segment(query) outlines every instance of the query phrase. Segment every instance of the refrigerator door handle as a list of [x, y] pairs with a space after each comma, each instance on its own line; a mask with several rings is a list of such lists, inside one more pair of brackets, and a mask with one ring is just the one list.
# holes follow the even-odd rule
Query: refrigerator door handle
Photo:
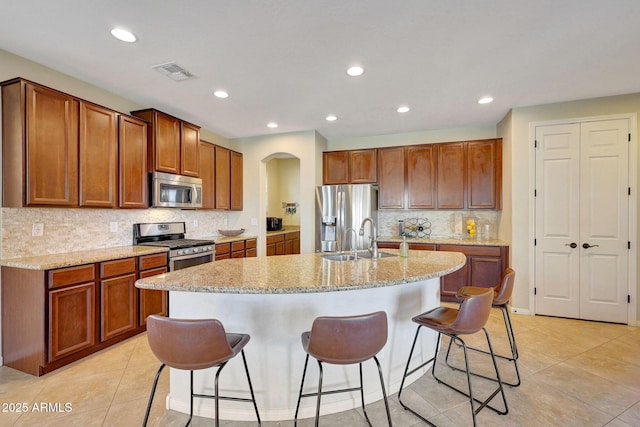
[[341, 252], [343, 251], [344, 243], [344, 237], [345, 217], [344, 219], [345, 211], [345, 205], [344, 207], [345, 201], [345, 195], [344, 191], [339, 191], [338, 194], [338, 216], [337, 214], [338, 222], [337, 229], [338, 233], [337, 240], [337, 249]]

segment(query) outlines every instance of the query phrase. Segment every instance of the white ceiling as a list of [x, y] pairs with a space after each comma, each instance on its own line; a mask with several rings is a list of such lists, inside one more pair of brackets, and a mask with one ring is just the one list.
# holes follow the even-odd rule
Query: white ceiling
[[[329, 139], [456, 127], [497, 124], [511, 108], [640, 91], [640, 0], [258, 0], [103, 0], [3, 0], [0, 10], [0, 48], [119, 94], [141, 105], [157, 108], [229, 138], [315, 129]], [[192, 81], [175, 82], [153, 70], [151, 66], [174, 61], [196, 76]], [[114, 25], [129, 29], [139, 37], [137, 43], [127, 44], [114, 39], [109, 32]], [[347, 77], [345, 69], [354, 62], [365, 67], [365, 74], [358, 78]], [[212, 90], [224, 87], [231, 95], [226, 101], [213, 97]], [[477, 105], [476, 99], [487, 94], [496, 98], [492, 105]], [[399, 114], [394, 110], [403, 103], [411, 107], [410, 113]], [[324, 119], [329, 112], [339, 117], [332, 124]], [[274, 120], [280, 125], [274, 131], [265, 125]]]

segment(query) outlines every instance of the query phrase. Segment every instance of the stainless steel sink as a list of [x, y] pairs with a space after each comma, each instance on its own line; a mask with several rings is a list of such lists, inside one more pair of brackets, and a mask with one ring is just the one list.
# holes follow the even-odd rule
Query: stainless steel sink
[[[367, 252], [369, 251], [365, 251], [363, 252], [358, 252], [358, 257], [361, 258], [371, 259], [372, 257], [371, 253]], [[390, 253], [382, 252], [378, 252], [378, 258], [391, 257], [396, 257], [399, 255]]]
[[354, 256], [350, 254], [331, 254], [329, 255], [323, 255], [322, 258], [327, 259], [333, 261], [346, 261], [355, 260]]
[[[333, 261], [351, 261], [355, 260], [354, 255], [350, 254], [328, 254], [326, 255], [322, 255], [322, 258], [327, 259]], [[367, 251], [358, 252], [358, 258], [368, 259], [372, 258], [371, 254]], [[388, 257], [395, 257], [398, 255], [384, 252], [379, 252], [378, 255], [379, 258]]]

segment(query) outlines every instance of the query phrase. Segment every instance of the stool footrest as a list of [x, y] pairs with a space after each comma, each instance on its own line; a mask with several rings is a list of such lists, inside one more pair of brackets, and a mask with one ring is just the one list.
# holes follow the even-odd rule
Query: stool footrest
[[[334, 390], [323, 391], [319, 394], [323, 395], [336, 394], [346, 392], [360, 391], [360, 388], [356, 387], [355, 388], [351, 388]], [[310, 393], [302, 394], [301, 397], [311, 397], [318, 396], [318, 392], [312, 392], [314, 393]]]
[[221, 400], [239, 401], [246, 402], [253, 402], [253, 400], [249, 398], [245, 398], [226, 396], [204, 395], [206, 394], [195, 394], [194, 392], [193, 397], [212, 399], [216, 399], [216, 397]]

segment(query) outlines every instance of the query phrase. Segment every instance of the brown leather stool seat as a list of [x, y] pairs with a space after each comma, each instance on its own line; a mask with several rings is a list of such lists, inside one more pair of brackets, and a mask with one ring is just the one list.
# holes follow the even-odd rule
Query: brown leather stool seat
[[[518, 352], [514, 333], [509, 312], [509, 302], [512, 296], [515, 280], [515, 271], [509, 267], [505, 272], [499, 284], [493, 288], [488, 288], [493, 290], [493, 298], [492, 307], [499, 309], [502, 313], [511, 352], [511, 356], [506, 356], [497, 354], [495, 356], [508, 361], [514, 364], [517, 381], [511, 383], [503, 381], [504, 384], [516, 387], [521, 384], [521, 380], [517, 361], [518, 357]], [[468, 286], [464, 286], [458, 290], [457, 297], [463, 299], [469, 296], [484, 292], [485, 288]], [[452, 342], [450, 341], [446, 359], [448, 365], [455, 369], [460, 369], [451, 365], [448, 361]], [[471, 347], [467, 349], [487, 354], [487, 351]], [[478, 374], [471, 374], [488, 379], [494, 379]]]
[[[476, 425], [476, 414], [486, 406], [504, 416], [508, 411], [507, 403], [491, 343], [489, 335], [485, 328], [490, 312], [493, 299], [493, 289], [486, 289], [464, 299], [460, 305], [459, 309], [442, 306], [421, 314], [411, 319], [418, 325], [398, 394], [398, 398], [404, 409], [408, 410], [430, 425], [434, 425], [417, 412], [406, 405], [402, 400], [402, 393], [405, 379], [412, 374], [428, 364], [432, 363], [431, 371], [432, 375], [437, 381], [462, 394], [469, 398], [474, 426]], [[473, 393], [466, 345], [460, 335], [474, 334], [482, 329], [486, 337], [496, 374], [497, 387], [486, 400], [480, 401], [473, 397]], [[449, 384], [437, 377], [435, 371], [440, 339], [442, 334], [447, 335], [463, 348], [468, 388], [468, 393]], [[410, 363], [420, 331], [423, 326], [438, 332], [434, 356], [409, 372]], [[504, 411], [489, 406], [489, 402], [500, 393], [504, 404]], [[474, 402], [479, 402], [479, 407], [475, 407]]]
[[[193, 401], [194, 397], [215, 399], [215, 425], [219, 427], [219, 399], [252, 402], [254, 407], [259, 426], [261, 422], [255, 398], [244, 352], [244, 347], [250, 341], [250, 336], [246, 334], [227, 334], [221, 322], [215, 319], [177, 319], [154, 315], [147, 317], [147, 336], [151, 350], [162, 364], [156, 374], [144, 419], [143, 426], [146, 426], [160, 375], [165, 366], [177, 369], [190, 371], [190, 414], [187, 426], [191, 423], [193, 415]], [[220, 396], [218, 392], [218, 381], [220, 373], [228, 361], [239, 353], [241, 353], [252, 399]], [[193, 389], [193, 371], [213, 367], [218, 367], [215, 377], [214, 395], [194, 394]]]
[[[367, 423], [371, 426], [364, 404], [364, 393], [362, 385], [362, 362], [373, 358], [377, 366], [389, 425], [392, 425], [390, 413], [380, 364], [376, 356], [386, 343], [388, 334], [387, 327], [387, 317], [385, 312], [381, 311], [368, 314], [342, 317], [319, 317], [314, 320], [311, 330], [303, 333], [301, 337], [303, 348], [307, 352], [294, 420], [296, 426], [301, 398], [317, 396], [315, 427], [319, 424], [321, 396], [325, 394], [333, 394], [343, 392], [360, 391], [362, 406]], [[341, 365], [354, 364], [359, 363], [360, 387], [327, 391], [322, 391], [323, 369], [322, 362]], [[309, 356], [313, 356], [317, 360], [319, 368], [319, 377], [318, 392], [302, 394]]]

